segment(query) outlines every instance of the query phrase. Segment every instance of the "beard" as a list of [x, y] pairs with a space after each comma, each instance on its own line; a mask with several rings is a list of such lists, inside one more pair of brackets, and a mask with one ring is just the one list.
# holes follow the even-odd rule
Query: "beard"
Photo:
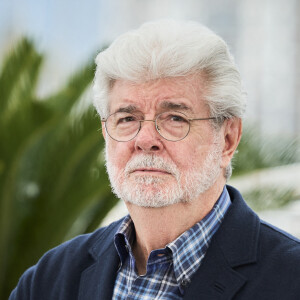
[[[189, 162], [190, 168], [184, 171], [180, 171], [174, 162], [165, 159], [154, 154], [141, 154], [134, 157], [127, 162], [125, 169], [119, 169], [110, 161], [107, 149], [105, 149], [106, 169], [111, 183], [112, 191], [115, 195], [124, 201], [143, 207], [151, 207], [155, 208], [168, 206], [178, 203], [186, 203], [191, 202], [209, 189], [216, 181], [221, 171], [220, 163], [221, 161], [221, 152], [216, 144], [213, 144], [204, 161], [201, 165], [195, 165], [195, 162]], [[163, 176], [157, 176], [147, 173], [146, 175], [140, 174], [133, 174], [132, 171], [141, 168], [148, 168], [150, 167], [165, 171], [170, 174]]]

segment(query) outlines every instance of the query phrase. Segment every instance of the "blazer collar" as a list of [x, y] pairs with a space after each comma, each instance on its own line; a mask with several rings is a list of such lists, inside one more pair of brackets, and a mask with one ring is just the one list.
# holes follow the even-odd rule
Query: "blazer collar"
[[81, 275], [79, 294], [78, 300], [88, 300], [92, 299], [111, 300], [112, 298], [115, 281], [119, 264], [119, 258], [114, 243], [114, 235], [120, 225], [122, 220], [121, 220], [112, 224], [106, 228], [89, 252], [94, 262], [89, 267], [85, 269]]
[[247, 279], [233, 268], [240, 266], [257, 262], [258, 244], [258, 239], [260, 224], [259, 218], [246, 204], [238, 191], [231, 187], [227, 186], [232, 202], [232, 204], [219, 229], [213, 238], [206, 255], [200, 267], [192, 279], [190, 286], [187, 287], [184, 297], [184, 299], [232, 299], [235, 294], [240, 290], [242, 286], [246, 283]]
[[[201, 266], [193, 277], [192, 281], [185, 291], [184, 299], [231, 299], [241, 288], [248, 280], [233, 268], [243, 265], [255, 263], [257, 259], [258, 237], [260, 224], [259, 219], [255, 213], [247, 206], [239, 192], [228, 185], [227, 187], [232, 203], [219, 229], [213, 238]], [[81, 277], [79, 293], [79, 300], [86, 300], [95, 299], [108, 300], [112, 299], [113, 291], [119, 263], [119, 257], [114, 245], [114, 235], [120, 225], [122, 220], [114, 223], [108, 227], [90, 250], [90, 254], [94, 262], [82, 273]]]

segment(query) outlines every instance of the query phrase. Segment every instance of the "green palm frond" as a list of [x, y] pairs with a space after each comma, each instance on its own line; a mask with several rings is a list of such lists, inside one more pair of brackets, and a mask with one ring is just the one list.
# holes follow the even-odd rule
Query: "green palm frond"
[[48, 97], [46, 103], [55, 109], [56, 112], [61, 111], [59, 112], [64, 113], [69, 110], [75, 103], [81, 99], [77, 96], [82, 94], [86, 89], [91, 82], [94, 76], [95, 67], [94, 63], [89, 62], [87, 65], [80, 69], [77, 73], [72, 75], [71, 77], [62, 89], [55, 94]]
[[298, 162], [300, 157], [299, 149], [299, 140], [297, 139], [286, 136], [284, 137], [261, 135], [257, 128], [248, 124], [247, 123], [241, 141], [238, 147], [238, 150], [233, 160], [234, 171], [232, 175], [237, 176], [250, 172], [254, 170], [268, 168]]
[[89, 88], [94, 74], [94, 65], [91, 61], [74, 74], [60, 90], [44, 99], [37, 99], [36, 86], [40, 73], [43, 56], [37, 52], [32, 42], [26, 38], [18, 43], [13, 52], [5, 57], [0, 75], [0, 86], [2, 94], [0, 102], [0, 136], [1, 142], [0, 155], [0, 299], [7, 299], [9, 293], [16, 284], [19, 277], [26, 268], [35, 263], [40, 256], [47, 250], [62, 242], [67, 237], [72, 236], [71, 228], [80, 219], [85, 225], [78, 230], [73, 230], [73, 234], [85, 233], [87, 228], [94, 229], [117, 201], [111, 194], [103, 160], [101, 155], [104, 142], [101, 136], [100, 123], [95, 111], [91, 106], [79, 115], [71, 113]]

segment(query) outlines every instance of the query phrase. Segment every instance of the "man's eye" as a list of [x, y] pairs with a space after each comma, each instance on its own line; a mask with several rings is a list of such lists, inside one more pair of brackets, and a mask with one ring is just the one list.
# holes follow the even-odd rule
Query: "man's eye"
[[127, 117], [120, 118], [118, 119], [117, 124], [122, 124], [131, 122], [136, 121], [136, 118], [133, 116], [125, 116]]
[[184, 117], [177, 115], [171, 115], [169, 116], [169, 120], [170, 120], [174, 122], [187, 122], [187, 121]]

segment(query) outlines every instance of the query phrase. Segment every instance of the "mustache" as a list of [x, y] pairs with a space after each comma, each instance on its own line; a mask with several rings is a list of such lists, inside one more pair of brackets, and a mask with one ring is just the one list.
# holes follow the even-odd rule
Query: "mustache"
[[127, 177], [131, 172], [132, 172], [137, 169], [142, 168], [156, 168], [162, 170], [171, 174], [177, 177], [179, 177], [179, 172], [177, 167], [174, 162], [167, 161], [161, 157], [160, 157], [153, 155], [147, 155], [143, 154], [134, 157], [127, 163], [124, 172]]

